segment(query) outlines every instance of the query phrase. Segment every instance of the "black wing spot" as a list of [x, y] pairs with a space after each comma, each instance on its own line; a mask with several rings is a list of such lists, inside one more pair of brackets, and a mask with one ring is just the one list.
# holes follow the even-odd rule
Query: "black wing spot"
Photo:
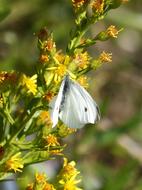
[[86, 113], [88, 109], [85, 107], [85, 111]]

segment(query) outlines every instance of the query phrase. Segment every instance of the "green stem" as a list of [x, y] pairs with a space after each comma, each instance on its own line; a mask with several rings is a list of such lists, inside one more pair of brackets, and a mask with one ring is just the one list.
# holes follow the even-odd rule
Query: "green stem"
[[28, 117], [24, 120], [19, 130], [9, 139], [8, 144], [14, 140], [22, 130], [24, 130], [26, 124], [32, 117], [35, 113], [37, 111], [45, 109], [43, 106], [40, 106], [32, 110]]

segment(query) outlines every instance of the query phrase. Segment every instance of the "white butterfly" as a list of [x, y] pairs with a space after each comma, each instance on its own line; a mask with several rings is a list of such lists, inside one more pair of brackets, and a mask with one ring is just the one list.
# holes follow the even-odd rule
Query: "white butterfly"
[[50, 105], [52, 109], [51, 113], [51, 117], [53, 124], [52, 128], [53, 127], [55, 127], [58, 122], [58, 119], [62, 120], [64, 124], [71, 128], [80, 128], [84, 126], [84, 125], [88, 123], [95, 124], [97, 120], [99, 120], [100, 119], [98, 106], [86, 90], [76, 82], [72, 81], [69, 77], [70, 76], [66, 75], [63, 80], [60, 87], [58, 95], [55, 98], [51, 103], [51, 105]]

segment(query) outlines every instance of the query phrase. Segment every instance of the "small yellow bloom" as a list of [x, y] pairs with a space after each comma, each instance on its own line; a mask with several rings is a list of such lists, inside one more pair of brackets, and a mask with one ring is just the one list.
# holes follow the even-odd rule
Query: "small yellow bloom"
[[75, 8], [79, 8], [84, 5], [84, 4], [88, 2], [88, 0], [72, 0], [73, 5]]
[[117, 30], [116, 26], [110, 25], [112, 26], [109, 26], [106, 32], [108, 36], [115, 38], [117, 38], [118, 34], [122, 29], [121, 30]]
[[65, 59], [65, 55], [61, 52], [60, 51], [55, 54], [55, 58], [57, 59], [59, 63], [63, 63]]
[[33, 75], [32, 77], [28, 77], [24, 74], [22, 77], [21, 81], [21, 85], [26, 87], [28, 91], [28, 93], [32, 93], [34, 96], [37, 92], [37, 74]]
[[14, 170], [15, 174], [17, 172], [22, 172], [21, 168], [22, 169], [24, 167], [22, 158], [21, 157], [21, 152], [18, 153], [13, 156], [8, 160], [6, 162], [6, 166], [7, 170]]
[[42, 111], [39, 116], [38, 122], [39, 121], [41, 123], [48, 125], [52, 124], [51, 118], [49, 112], [47, 111]]
[[53, 98], [55, 95], [53, 92], [50, 91], [46, 93], [43, 98], [47, 101], [50, 102]]
[[39, 60], [41, 63], [45, 63], [49, 61], [49, 59], [48, 55], [42, 54], [41, 53]]
[[99, 60], [102, 62], [112, 62], [112, 53], [106, 53], [104, 50], [100, 55]]
[[92, 4], [92, 10], [97, 13], [103, 13], [104, 9], [104, 0], [94, 0]]
[[42, 190], [56, 190], [53, 185], [47, 182], [46, 183], [43, 188]]
[[76, 163], [73, 161], [72, 161], [68, 163], [68, 162], [67, 158], [64, 158], [64, 162], [63, 167], [61, 171], [61, 174], [62, 178], [66, 180], [66, 179], [70, 179], [72, 176], [76, 176], [75, 177], [80, 173], [75, 167]]
[[85, 88], [88, 88], [89, 85], [87, 81], [87, 77], [85, 76], [80, 76], [77, 80], [79, 84]]
[[49, 52], [56, 48], [56, 46], [55, 42], [54, 42], [52, 37], [50, 37], [50, 39], [49, 37], [47, 41], [44, 41], [44, 49], [43, 47], [44, 51], [49, 51]]
[[39, 174], [41, 173], [36, 173], [35, 178], [37, 183], [46, 183], [46, 174], [43, 173]]
[[58, 141], [57, 137], [54, 135], [50, 134], [46, 137], [44, 137], [44, 139], [48, 147], [53, 146], [51, 147], [57, 146], [61, 145], [60, 144]]
[[78, 53], [75, 55], [74, 62], [77, 64], [78, 68], [82, 70], [83, 69], [87, 68], [90, 62], [89, 62], [91, 58], [90, 57], [88, 53], [86, 52], [82, 53]]
[[61, 64], [59, 64], [59, 65], [55, 71], [55, 78], [62, 77], [66, 74], [67, 68], [65, 65]]
[[63, 185], [63, 190], [82, 190], [82, 189], [77, 187], [76, 185], [81, 182], [81, 180], [77, 180], [76, 181], [75, 176], [73, 176], [68, 180], [66, 180], [66, 181], [62, 179], [62, 180], [59, 181], [60, 184]]
[[67, 69], [66, 65], [62, 64], [61, 64], [57, 61], [58, 66], [56, 67], [51, 67], [46, 70], [54, 72], [54, 76], [53, 79], [55, 83], [59, 83], [62, 79], [65, 74], [67, 73]]
[[59, 182], [63, 188], [65, 190], [82, 190], [76, 186], [79, 182], [80, 183], [81, 180], [79, 179], [75, 179], [77, 178], [79, 173], [80, 173], [75, 167], [76, 163], [74, 161], [68, 162], [67, 158], [64, 158], [64, 162], [63, 167], [59, 175], [59, 180], [60, 178]]

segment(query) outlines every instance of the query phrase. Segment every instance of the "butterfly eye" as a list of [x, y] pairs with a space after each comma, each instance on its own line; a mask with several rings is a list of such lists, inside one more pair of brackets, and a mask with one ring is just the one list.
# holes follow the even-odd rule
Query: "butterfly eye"
[[87, 112], [87, 108], [85, 106], [85, 112]]

